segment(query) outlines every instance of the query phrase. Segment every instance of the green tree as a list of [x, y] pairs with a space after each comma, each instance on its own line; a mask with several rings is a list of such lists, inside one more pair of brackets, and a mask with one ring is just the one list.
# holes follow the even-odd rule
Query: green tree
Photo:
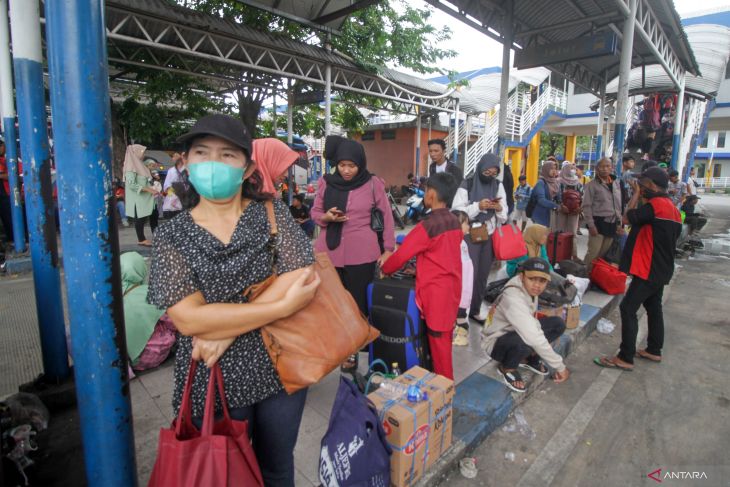
[[540, 152], [540, 161], [544, 161], [549, 155], [565, 154], [566, 138], [564, 135], [547, 132], [543, 132], [541, 137]]

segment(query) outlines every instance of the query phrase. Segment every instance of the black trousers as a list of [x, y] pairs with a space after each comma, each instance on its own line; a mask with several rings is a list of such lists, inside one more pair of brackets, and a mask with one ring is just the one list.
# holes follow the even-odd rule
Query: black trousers
[[373, 282], [376, 265], [376, 261], [364, 264], [344, 266], [336, 268], [344, 287], [348, 290], [355, 300], [362, 313], [368, 317], [367, 300], [367, 288], [369, 284]]
[[[508, 369], [514, 369], [518, 367], [521, 362], [534, 353], [534, 350], [524, 342], [517, 332], [513, 331], [498, 338], [491, 353], [492, 358], [502, 364], [503, 368]], [[564, 333], [566, 326], [564, 320], [559, 317], [552, 316], [540, 318], [539, 321], [543, 332], [548, 342], [552, 342], [556, 340]]]
[[473, 263], [474, 271], [473, 291], [471, 304], [469, 314], [475, 316], [479, 314], [484, 295], [484, 291], [487, 285], [487, 281], [491, 268], [494, 255], [491, 237], [486, 242], [480, 243], [472, 243], [469, 235], [466, 235], [466, 241], [470, 257]]
[[158, 212], [156, 206], [152, 211], [151, 215], [143, 217], [137, 217], [137, 212], [135, 207], [135, 229], [139, 242], [146, 240], [144, 230], [144, 226], [148, 219], [149, 219], [151, 231], [152, 231], [153, 235], [158, 225]]
[[[11, 211], [11, 206], [10, 197], [3, 191], [0, 195], [0, 220], [2, 223], [5, 235], [5, 239], [7, 243], [12, 243], [14, 238], [12, 222]], [[2, 184], [1, 180], [0, 184]]]
[[707, 218], [697, 215], [690, 215], [685, 217], [685, 222], [689, 227], [691, 233], [695, 233], [693, 232], [699, 231], [705, 226], [707, 222]]
[[639, 328], [637, 313], [642, 304], [646, 310], [648, 325], [647, 352], [656, 355], [661, 355], [664, 338], [664, 327], [662, 301], [664, 285], [655, 284], [634, 276], [630, 285], [620, 305], [620, 311], [622, 323], [622, 339], [619, 351], [618, 357], [628, 363], [633, 363], [636, 350], [636, 342]]

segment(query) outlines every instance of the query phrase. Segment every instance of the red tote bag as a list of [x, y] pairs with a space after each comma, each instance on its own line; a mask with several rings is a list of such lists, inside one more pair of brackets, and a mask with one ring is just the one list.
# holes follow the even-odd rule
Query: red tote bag
[[[224, 392], [222, 372], [217, 364], [211, 369], [201, 432], [192, 424], [192, 411], [191, 390], [197, 362], [192, 361], [184, 390], [182, 402], [178, 416], [173, 422], [171, 427], [160, 431], [158, 453], [148, 486], [152, 487], [247, 486], [256, 486], [263, 487], [263, 479], [249, 438], [247, 421], [235, 421], [230, 418]], [[223, 419], [215, 422], [214, 415], [216, 388], [220, 396], [223, 408]]]
[[616, 295], [624, 293], [626, 288], [626, 281], [628, 276], [617, 268], [608, 263], [603, 259], [595, 259], [592, 268], [590, 275], [590, 280], [597, 286], [609, 295]]
[[492, 237], [493, 241], [493, 248], [496, 260], [504, 261], [514, 259], [527, 255], [528, 251], [522, 234], [513, 223], [508, 225], [501, 225], [497, 227]]

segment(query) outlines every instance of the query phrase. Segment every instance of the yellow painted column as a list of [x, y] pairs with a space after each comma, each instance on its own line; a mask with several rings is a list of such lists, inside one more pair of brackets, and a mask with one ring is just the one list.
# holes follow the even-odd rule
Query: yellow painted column
[[511, 156], [511, 167], [513, 178], [516, 184], [518, 180], [521, 173], [524, 150], [523, 148], [519, 148], [512, 151]]
[[575, 135], [571, 135], [566, 137], [566, 144], [565, 159], [574, 163], [576, 162], [577, 136]]
[[527, 181], [530, 186], [534, 187], [538, 179], [539, 159], [541, 132], [537, 132], [527, 147], [529, 148], [526, 170]]

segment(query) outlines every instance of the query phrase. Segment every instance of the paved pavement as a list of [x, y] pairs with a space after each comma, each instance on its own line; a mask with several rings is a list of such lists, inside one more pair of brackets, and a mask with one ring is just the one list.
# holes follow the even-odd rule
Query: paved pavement
[[[730, 461], [727, 453], [730, 435], [730, 362], [727, 357], [730, 346], [730, 320], [728, 316], [727, 298], [730, 285], [730, 198], [708, 197], [702, 200], [713, 215], [703, 235], [716, 241], [714, 250], [677, 263], [681, 266], [665, 297], [666, 338], [663, 364], [656, 364], [638, 360], [634, 372], [620, 372], [602, 369], [590, 363], [594, 356], [614, 353], [620, 341], [620, 321], [617, 311], [611, 318], [618, 328], [610, 336], [594, 332], [566, 362], [573, 374], [566, 384], [547, 383], [473, 453], [480, 474], [470, 481], [454, 471], [441, 484], [453, 487], [472, 485], [491, 486], [645, 486], [657, 484], [647, 476], [659, 469], [663, 485], [730, 486]], [[668, 472], [673, 476], [692, 471], [705, 476], [691, 481], [665, 478]], [[642, 331], [645, 338], [646, 322], [642, 319]]]
[[[17, 350], [27, 351], [21, 359], [15, 358], [1, 362], [5, 372], [0, 380], [0, 398], [17, 390], [19, 384], [33, 378], [41, 371], [40, 356], [34, 311], [32, 279], [23, 276], [0, 278], [0, 309], [6, 311], [0, 331], [0, 357], [13, 357]], [[159, 428], [169, 426], [171, 419], [172, 362], [168, 361], [156, 370], [139, 375], [131, 384], [138, 469], [140, 485], [146, 484], [154, 461]], [[338, 382], [337, 371], [310, 389], [295, 453], [297, 486], [318, 485], [317, 468], [320, 441], [325, 431]], [[458, 384], [489, 361], [478, 348], [478, 330], [473, 327], [470, 338], [471, 342], [469, 347], [455, 349], [454, 356], [456, 380]], [[120, 232], [120, 245], [123, 251], [139, 250], [145, 255], [147, 249], [136, 246], [136, 238], [132, 228], [123, 228]], [[586, 239], [585, 235], [579, 239], [579, 255], [584, 255]], [[598, 299], [594, 304], [601, 307], [600, 295], [586, 298], [588, 302]]]

